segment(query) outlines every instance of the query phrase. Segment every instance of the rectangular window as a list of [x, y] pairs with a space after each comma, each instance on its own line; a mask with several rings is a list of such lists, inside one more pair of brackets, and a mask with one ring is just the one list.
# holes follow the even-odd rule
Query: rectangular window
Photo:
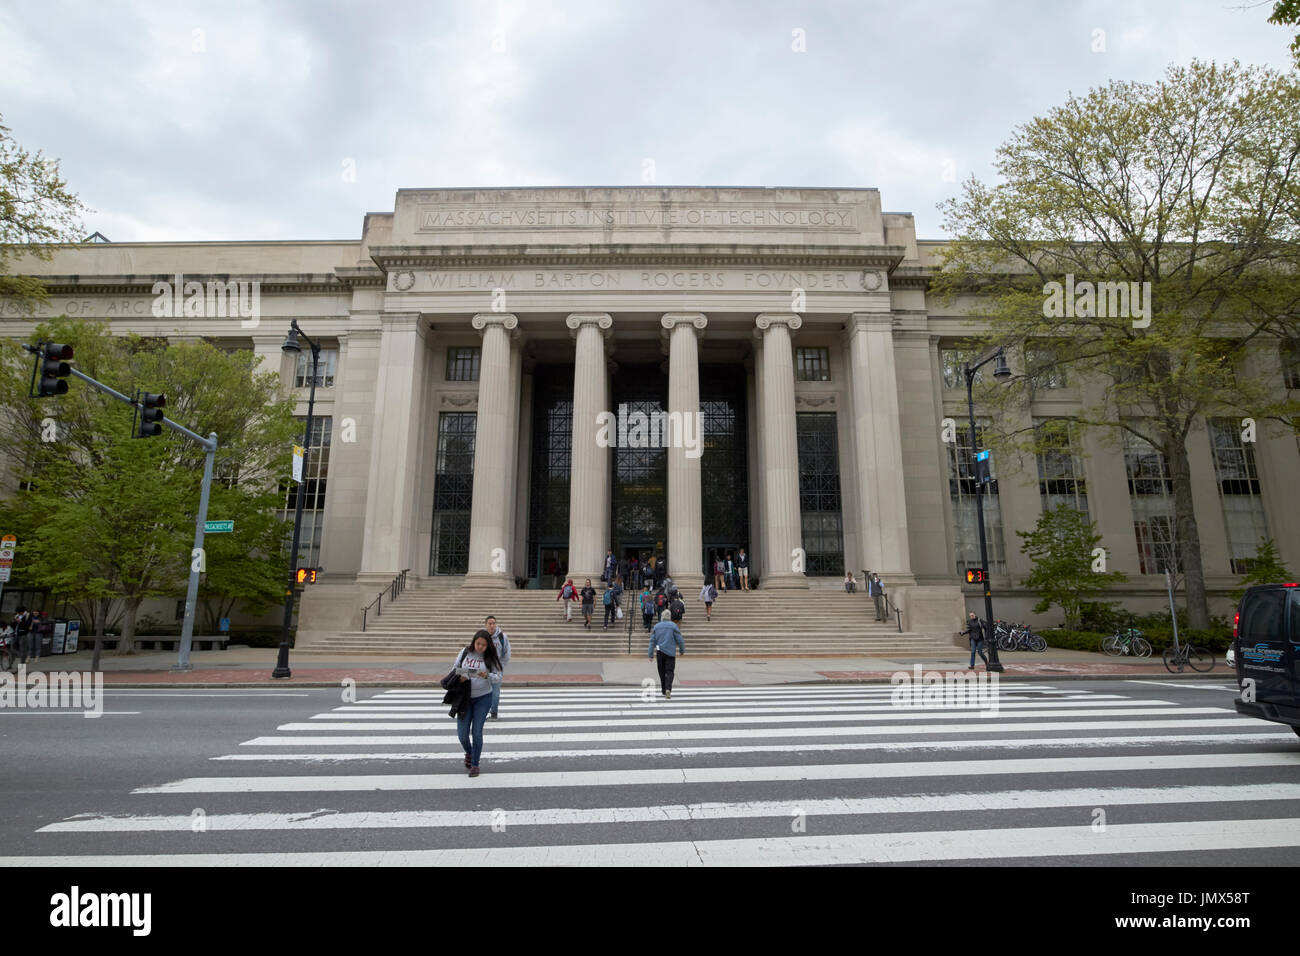
[[1068, 387], [1064, 368], [1059, 362], [1057, 348], [1044, 345], [1026, 348], [1026, 374], [1031, 380], [1034, 388], [1048, 390]]
[[796, 379], [800, 381], [830, 381], [829, 358], [829, 352], [827, 348], [817, 347], [797, 347], [795, 351]]
[[[330, 388], [334, 386], [338, 354], [338, 348], [321, 348], [316, 364], [318, 375], [317, 388]], [[294, 388], [310, 387], [313, 358], [310, 348], [305, 348], [297, 354], [294, 382]]]
[[1241, 439], [1239, 422], [1232, 419], [1210, 419], [1209, 428], [1217, 481], [1219, 486], [1227, 534], [1231, 569], [1234, 574], [1247, 574], [1260, 541], [1268, 536], [1260, 487], [1252, 446]]
[[300, 538], [298, 567], [321, 567], [321, 550], [332, 427], [332, 416], [313, 416], [312, 433], [306, 450], [301, 483], [289, 480], [285, 491], [286, 499], [281, 515], [290, 525], [287, 533], [291, 535], [299, 493], [303, 495], [303, 513]]
[[1285, 387], [1289, 389], [1300, 389], [1300, 341], [1290, 339], [1283, 341], [1280, 347], [1280, 354]]
[[[964, 366], [968, 363], [977, 361], [980, 357], [977, 350], [965, 348], [947, 347], [939, 349], [944, 388], [965, 388]], [[975, 374], [975, 381], [980, 383], [984, 370], [982, 369]]]
[[[974, 463], [969, 428], [957, 430], [955, 442], [946, 443], [948, 458], [951, 507], [953, 512], [957, 571], [964, 577], [964, 570], [981, 568]], [[1006, 573], [1007, 569], [1003, 536], [997, 479], [993, 478], [984, 488], [984, 522], [990, 573]], [[977, 440], [982, 450], [987, 425], [977, 424]]]
[[448, 347], [447, 352], [446, 381], [478, 381], [480, 368], [480, 347]]
[[1124, 435], [1124, 453], [1141, 574], [1160, 574], [1167, 570], [1181, 570], [1181, 557], [1178, 546], [1172, 484], [1165, 456], [1148, 442], [1127, 431]]
[[810, 576], [843, 576], [844, 564], [840, 477], [835, 413], [796, 413], [802, 544], [806, 557], [805, 573]]
[[1088, 505], [1084, 472], [1078, 450], [1078, 429], [1071, 420], [1058, 418], [1034, 418], [1034, 425], [1038, 438], [1037, 464], [1043, 512], [1050, 511], [1060, 504], [1066, 504], [1088, 516]]
[[476, 412], [443, 412], [439, 417], [434, 492], [430, 574], [465, 574], [468, 570], [470, 522], [472, 508], [476, 421]]

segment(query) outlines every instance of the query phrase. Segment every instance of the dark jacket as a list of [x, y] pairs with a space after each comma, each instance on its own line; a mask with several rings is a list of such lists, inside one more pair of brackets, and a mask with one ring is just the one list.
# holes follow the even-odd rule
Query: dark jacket
[[449, 716], [457, 718], [469, 709], [470, 699], [471, 681], [457, 679], [446, 693], [442, 703], [450, 705]]
[[981, 642], [985, 640], [983, 622], [978, 619], [968, 619], [968, 627], [961, 633], [969, 635], [969, 639], [974, 642]]

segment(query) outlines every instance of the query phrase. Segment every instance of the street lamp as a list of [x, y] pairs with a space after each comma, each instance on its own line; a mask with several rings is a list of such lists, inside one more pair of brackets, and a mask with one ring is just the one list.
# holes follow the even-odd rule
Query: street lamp
[[313, 423], [314, 399], [318, 373], [320, 346], [303, 333], [295, 318], [292, 322], [281, 351], [298, 356], [301, 352], [299, 336], [307, 340], [312, 352], [312, 367], [308, 407], [305, 429], [303, 464], [303, 479], [297, 488], [293, 536], [285, 601], [281, 640], [276, 666], [271, 676], [276, 679], [292, 677], [288, 662], [289, 652], [289, 635], [292, 617], [306, 480], [306, 469]]
[[983, 482], [979, 478], [976, 465], [977, 436], [973, 402], [973, 381], [978, 370], [989, 362], [996, 360], [994, 378], [1003, 382], [1012, 375], [1006, 360], [1004, 349], [1000, 347], [974, 365], [966, 362], [964, 369], [968, 398], [968, 407], [971, 443], [970, 473], [975, 478], [979, 539], [986, 616], [985, 634], [991, 655], [986, 668], [990, 671], [1001, 672], [1004, 668], [999, 659], [996, 639], [993, 630], [993, 618], [983, 506]]

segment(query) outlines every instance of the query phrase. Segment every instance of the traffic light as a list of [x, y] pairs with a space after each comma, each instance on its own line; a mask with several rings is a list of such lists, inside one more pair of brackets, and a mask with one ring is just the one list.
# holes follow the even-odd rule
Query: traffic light
[[314, 568], [300, 568], [296, 569], [296, 580], [297, 584], [316, 583], [317, 577], [318, 569]]
[[39, 366], [39, 382], [38, 397], [48, 397], [66, 394], [69, 386], [65, 378], [71, 374], [71, 367], [68, 363], [74, 356], [74, 349], [68, 345], [52, 343], [43, 343], [37, 359]]
[[967, 569], [965, 573], [966, 579], [966, 583], [970, 584], [979, 583], [984, 583], [987, 579], [987, 575], [985, 569]]
[[165, 395], [148, 393], [143, 393], [140, 400], [142, 407], [140, 414], [140, 422], [139, 431], [136, 437], [150, 437], [159, 435], [162, 431], [161, 422], [164, 418], [164, 414], [161, 410], [166, 404]]

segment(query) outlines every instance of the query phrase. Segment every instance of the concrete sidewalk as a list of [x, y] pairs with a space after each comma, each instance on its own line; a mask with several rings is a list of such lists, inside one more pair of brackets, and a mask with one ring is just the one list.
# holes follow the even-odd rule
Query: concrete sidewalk
[[[291, 679], [272, 680], [277, 649], [236, 647], [221, 651], [193, 651], [191, 672], [172, 672], [177, 653], [149, 651], [121, 657], [106, 651], [100, 658], [106, 686], [190, 686], [233, 687], [293, 684], [299, 686], [336, 686], [348, 679], [360, 686], [434, 685], [449, 670], [451, 660], [290, 654]], [[678, 660], [676, 685], [683, 686], [750, 686], [849, 682], [886, 683], [899, 671], [911, 673], [918, 664], [924, 671], [964, 671], [970, 655], [955, 646], [951, 654], [913, 658], [706, 657], [687, 654]], [[1138, 678], [1235, 680], [1220, 656], [1209, 673], [1168, 674], [1160, 659], [1109, 658], [1097, 653], [1050, 648], [1044, 653], [1002, 652], [1003, 680], [1048, 680]], [[658, 679], [655, 665], [644, 657], [633, 655], [602, 659], [515, 658], [505, 681], [510, 686], [640, 685], [645, 678]], [[28, 671], [88, 671], [92, 660], [89, 649], [74, 654], [46, 657]]]

